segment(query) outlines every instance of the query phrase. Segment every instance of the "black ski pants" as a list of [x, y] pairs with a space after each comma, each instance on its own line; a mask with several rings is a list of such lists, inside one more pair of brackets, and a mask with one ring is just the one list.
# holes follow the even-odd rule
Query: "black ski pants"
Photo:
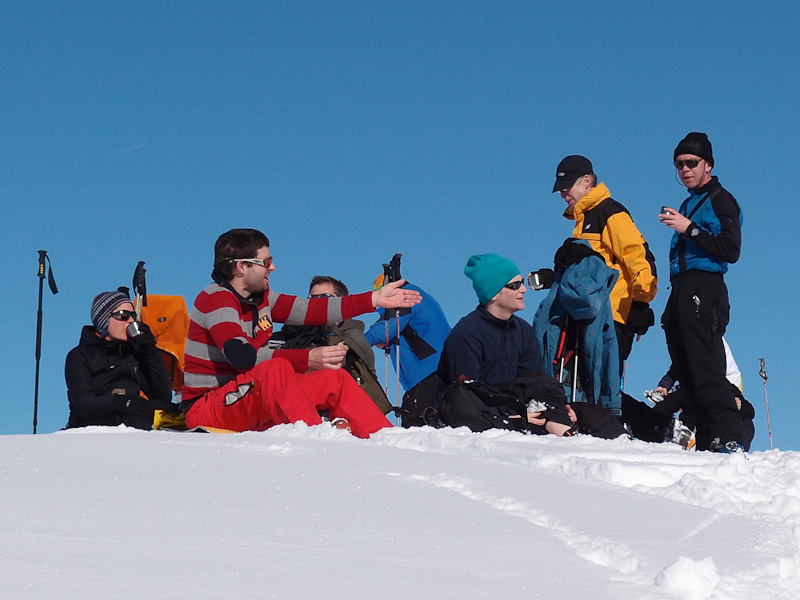
[[438, 380], [435, 372], [418, 383], [404, 394], [401, 408], [402, 422], [402, 427], [406, 428], [423, 426], [426, 425], [423, 415], [426, 408], [434, 406], [438, 391]]
[[660, 443], [671, 439], [674, 419], [672, 415], [658, 411], [646, 404], [637, 400], [622, 391], [622, 421], [629, 426], [634, 437], [643, 441]]
[[722, 338], [728, 324], [730, 308], [727, 289], [722, 274], [691, 270], [671, 278], [671, 292], [662, 320], [668, 348], [675, 374], [681, 386], [684, 409], [695, 420], [697, 428], [697, 449], [708, 450], [716, 437], [722, 445], [731, 440], [743, 444], [742, 424], [730, 385], [725, 376], [726, 362]]
[[619, 356], [619, 365], [620, 377], [624, 374], [625, 362], [630, 356], [635, 335], [633, 331], [625, 324], [614, 321], [615, 331], [617, 339]]

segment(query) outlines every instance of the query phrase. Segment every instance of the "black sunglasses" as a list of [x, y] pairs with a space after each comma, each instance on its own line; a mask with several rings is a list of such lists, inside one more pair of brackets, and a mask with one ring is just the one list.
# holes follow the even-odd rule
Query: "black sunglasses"
[[333, 294], [329, 293], [322, 293], [318, 294], [315, 294], [309, 295], [309, 298], [315, 299], [324, 298], [330, 298], [337, 297]]
[[689, 159], [685, 160], [675, 160], [674, 163], [675, 168], [679, 170], [683, 168], [684, 165], [691, 169], [696, 168], [702, 159]]
[[518, 281], [513, 281], [505, 285], [504, 287], [515, 291], [519, 289], [523, 284], [523, 283], [522, 279]]
[[109, 315], [116, 320], [121, 321], [126, 321], [130, 319], [135, 319], [137, 314], [133, 311], [125, 310], [119, 310], [121, 311], [114, 312]]

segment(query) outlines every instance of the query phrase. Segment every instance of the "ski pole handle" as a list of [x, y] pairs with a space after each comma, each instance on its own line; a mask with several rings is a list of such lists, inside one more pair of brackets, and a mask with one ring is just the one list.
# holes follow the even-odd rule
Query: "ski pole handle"
[[43, 250], [38, 250], [39, 258], [39, 262], [38, 277], [44, 280], [45, 274], [45, 265], [46, 261], [47, 251]]

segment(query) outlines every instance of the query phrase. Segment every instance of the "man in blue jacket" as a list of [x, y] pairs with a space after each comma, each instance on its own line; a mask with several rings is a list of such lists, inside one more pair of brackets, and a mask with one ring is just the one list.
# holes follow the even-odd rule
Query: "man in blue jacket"
[[742, 452], [744, 439], [741, 420], [732, 390], [726, 379], [726, 360], [722, 338], [728, 324], [730, 307], [724, 276], [730, 263], [736, 262], [740, 257], [742, 213], [736, 199], [721, 186], [716, 176], [711, 175], [714, 161], [711, 143], [705, 133], [691, 132], [674, 149], [673, 162], [681, 181], [690, 192], [678, 210], [663, 206], [660, 221], [674, 230], [670, 251], [670, 270], [671, 292], [662, 319], [669, 351], [676, 377], [682, 384], [684, 410], [696, 416], [698, 449], [725, 452]]

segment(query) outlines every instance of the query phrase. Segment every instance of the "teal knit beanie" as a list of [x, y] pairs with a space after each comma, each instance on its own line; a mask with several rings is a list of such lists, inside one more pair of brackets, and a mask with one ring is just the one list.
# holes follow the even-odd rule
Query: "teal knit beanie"
[[510, 281], [521, 273], [512, 261], [494, 254], [483, 254], [481, 255], [474, 255], [469, 258], [464, 270], [465, 275], [472, 280], [474, 289], [481, 305], [485, 305]]

